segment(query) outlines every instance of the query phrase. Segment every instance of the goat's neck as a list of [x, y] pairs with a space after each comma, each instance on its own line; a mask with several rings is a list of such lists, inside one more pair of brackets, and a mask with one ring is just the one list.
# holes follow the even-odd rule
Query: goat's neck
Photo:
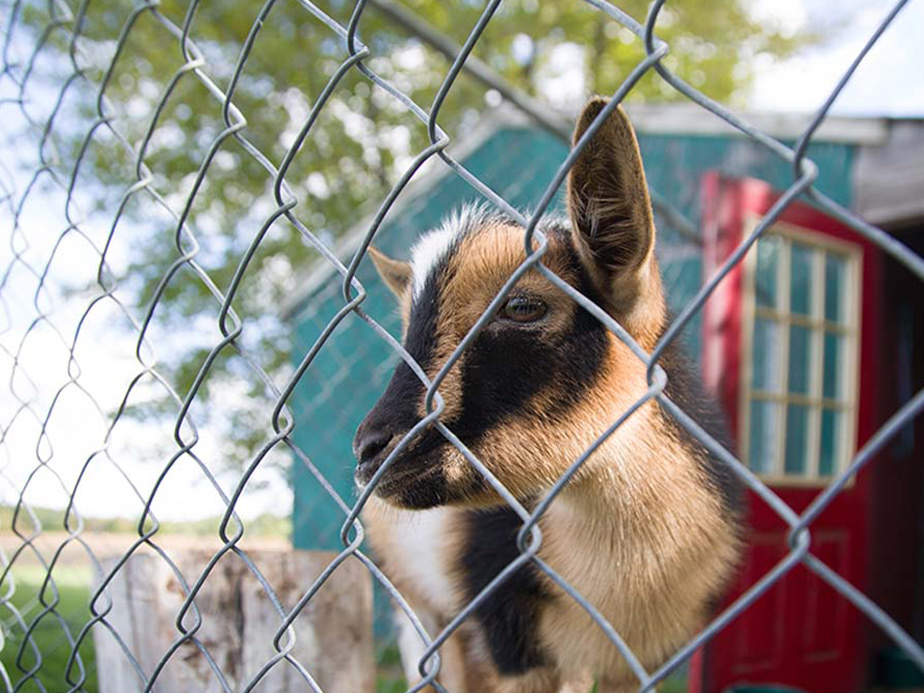
[[[691, 506], [691, 502], [704, 503], [710, 499], [705, 498], [693, 463], [685, 449], [670, 440], [659, 450], [648, 450], [641, 446], [634, 446], [632, 450], [620, 450], [618, 445], [605, 446], [598, 451], [602, 459], [590, 460], [587, 470], [575, 478], [550, 505], [545, 523], [556, 544], [582, 545], [602, 558], [609, 551], [619, 560], [636, 560], [653, 546], [668, 546], [676, 541], [680, 526], [696, 527], [704, 521], [685, 511]], [[622, 457], [628, 453], [637, 456], [632, 464], [624, 464]], [[646, 455], [656, 456], [661, 459], [643, 460], [637, 459]]]

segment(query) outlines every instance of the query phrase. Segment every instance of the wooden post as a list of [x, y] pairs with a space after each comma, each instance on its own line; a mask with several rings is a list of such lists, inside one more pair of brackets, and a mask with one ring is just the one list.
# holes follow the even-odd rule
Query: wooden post
[[[128, 693], [145, 689], [135, 663], [148, 678], [161, 659], [182, 636], [175, 623], [185, 596], [182, 584], [168, 564], [154, 552], [137, 552], [126, 562], [107, 589], [113, 608], [104, 619], [119, 636], [124, 648], [102, 622], [93, 627], [100, 693]], [[362, 693], [374, 690], [375, 677], [372, 632], [372, 587], [369, 573], [356, 559], [349, 559], [332, 574], [292, 624], [296, 639], [290, 656], [306, 670], [325, 693]], [[282, 620], [257, 579], [237, 556], [229, 552], [213, 568], [196, 600], [202, 622], [195, 635], [233, 690], [242, 689], [277, 652], [272, 642]], [[319, 551], [247, 551], [288, 613], [337, 554]], [[217, 693], [223, 689], [205, 654], [188, 640], [179, 645], [158, 675], [153, 690], [158, 693]], [[294, 665], [286, 660], [278, 661], [254, 688], [262, 693], [283, 693], [311, 690]], [[204, 551], [171, 552], [171, 556], [191, 587], [212, 554]], [[196, 621], [191, 609], [182, 624], [190, 630]], [[104, 571], [113, 569], [116, 559], [103, 562]], [[104, 607], [104, 599], [99, 599], [96, 608]], [[285, 635], [279, 645], [285, 649]]]

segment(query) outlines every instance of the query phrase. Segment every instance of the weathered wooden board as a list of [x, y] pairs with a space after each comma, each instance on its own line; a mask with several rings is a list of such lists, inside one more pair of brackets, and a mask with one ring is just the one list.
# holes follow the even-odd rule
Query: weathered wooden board
[[[186, 595], [180, 579], [166, 561], [153, 552], [137, 552], [125, 563], [105, 591], [113, 604], [103, 623], [94, 626], [100, 693], [125, 693], [144, 690], [143, 678], [151, 677], [165, 654], [172, 651], [158, 675], [153, 690], [158, 693], [211, 693], [225, 690], [212, 667], [220, 668], [228, 687], [238, 691], [253, 681], [261, 669], [279, 655], [272, 642], [283, 620], [260, 584], [236, 554], [226, 554], [211, 571], [195, 601], [202, 620], [194, 636], [202, 647], [183, 639], [176, 621]], [[358, 693], [374, 690], [374, 656], [372, 636], [372, 588], [370, 575], [357, 560], [348, 560], [331, 576], [292, 624], [296, 641], [289, 655], [297, 664], [282, 659], [270, 668], [253, 689], [262, 693], [286, 693], [311, 690], [296, 666], [302, 666], [326, 693]], [[289, 612], [337, 554], [328, 551], [247, 552], [279, 599], [285, 612]], [[203, 550], [170, 554], [190, 587], [195, 583], [212, 554]], [[190, 609], [181, 624], [188, 630], [194, 629], [197, 619]], [[117, 561], [105, 561], [103, 570], [110, 571]], [[108, 629], [117, 632], [124, 648]], [[279, 645], [286, 650], [285, 635]]]

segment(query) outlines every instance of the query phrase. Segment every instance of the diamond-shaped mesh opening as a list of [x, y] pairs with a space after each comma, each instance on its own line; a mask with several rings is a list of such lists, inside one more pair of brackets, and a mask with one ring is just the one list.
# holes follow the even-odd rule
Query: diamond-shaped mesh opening
[[[913, 421], [924, 404], [907, 336], [895, 338], [908, 362], [887, 387], [899, 408], [861, 425], [858, 452], [820, 476], [814, 497], [796, 503], [746, 457], [708, 434], [689, 403], [673, 402], [664, 364], [675, 342], [708, 372], [712, 349], [728, 334], [710, 310], [754, 270], [750, 248], [806, 209], [824, 214], [918, 289], [924, 270], [920, 255], [851, 211], [855, 144], [818, 136], [834, 100], [905, 2], [893, 7], [834, 89], [820, 84], [817, 114], [783, 136], [722, 106], [735, 80], [747, 80], [756, 40], [791, 51], [790, 39], [732, 9], [703, 24], [700, 8], [680, 2], [618, 8], [606, 2], [435, 5], [377, 0], [355, 3], [34, 3], [4, 2], [0, 88], [0, 204], [6, 241], [0, 250], [0, 488], [1, 685], [7, 690], [66, 691], [191, 690], [447, 690], [436, 655], [448, 662], [460, 633], [470, 633], [522, 566], [587, 618], [587, 632], [609, 649], [629, 679], [584, 681], [603, 690], [679, 690], [694, 651], [721, 645], [724, 628], [763, 613], [772, 622], [781, 584], [808, 584], [806, 647], [867, 621], [878, 628], [906, 662], [924, 669], [924, 654], [900, 599], [883, 609], [820, 523], [896, 443], [914, 451]], [[352, 435], [402, 361], [416, 365], [401, 345], [400, 312], [365, 256], [370, 244], [400, 258], [451, 210], [472, 203], [496, 207], [522, 225], [533, 250], [521, 267], [541, 272], [620, 340], [647, 371], [648, 390], [538, 498], [516, 498], [442, 420], [438, 384], [489, 321], [488, 313], [425, 385], [434, 402], [425, 418], [514, 512], [521, 538], [514, 556], [442, 621], [435, 621], [386, 560], [370, 551], [360, 513], [370, 496], [355, 489]], [[656, 405], [676, 422], [675, 436], [694, 439], [749, 491], [755, 511], [775, 521], [775, 548], [759, 554], [760, 537], [744, 537], [752, 559], [731, 595], [699, 630], [657, 655], [632, 649], [638, 639], [609, 621], [613, 614], [564, 578], [568, 567], [548, 560], [538, 523], [598, 446]], [[658, 229], [657, 255], [672, 317], [656, 344], [643, 350], [623, 326], [544, 266], [546, 219], [566, 214], [564, 181], [581, 148], [570, 149], [570, 118], [557, 114], [577, 88], [612, 95], [604, 120], [620, 100], [669, 98], [686, 103], [683, 119], [722, 124], [724, 134], [684, 138], [659, 127], [640, 128], [639, 138]], [[759, 178], [776, 196], [734, 235], [702, 184], [709, 175], [717, 182]], [[578, 86], [555, 71], [575, 60], [595, 67]], [[398, 645], [425, 676], [406, 680]], [[861, 322], [876, 320], [866, 299], [853, 307]], [[834, 418], [815, 433], [823, 450]], [[861, 353], [844, 356], [858, 371]]]

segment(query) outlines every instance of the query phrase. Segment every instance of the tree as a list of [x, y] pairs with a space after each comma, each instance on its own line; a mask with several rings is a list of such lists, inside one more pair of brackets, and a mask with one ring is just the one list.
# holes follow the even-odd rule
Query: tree
[[[124, 191], [136, 178], [135, 160], [142, 151], [152, 185], [178, 214], [182, 212], [210, 150], [216, 150], [185, 218], [196, 235], [195, 261], [221, 291], [226, 291], [250, 243], [274, 209], [273, 178], [249, 149], [254, 147], [277, 168], [332, 76], [347, 57], [344, 39], [298, 2], [282, 0], [262, 6], [253, 0], [232, 0], [189, 7], [178, 0], [164, 0], [155, 8], [140, 11], [108, 3], [89, 3], [79, 19], [80, 65], [87, 77], [78, 93], [83, 114], [92, 118], [96, 108], [92, 85], [100, 83], [114, 58], [116, 65], [107, 83], [105, 116], [134, 148], [134, 153], [122, 148], [101, 129], [91, 140], [82, 170], [101, 189]], [[329, 244], [381, 201], [415, 155], [429, 144], [426, 128], [394, 98], [352, 69], [343, 77], [289, 168], [286, 179], [297, 200], [296, 216], [320, 238]], [[475, 54], [518, 89], [560, 106], [573, 97], [575, 78], [581, 92], [612, 93], [644, 53], [641, 40], [587, 3], [510, 0], [501, 5], [476, 46]], [[805, 41], [751, 20], [743, 3], [687, 0], [663, 8], [656, 31], [672, 48], [664, 63], [706, 94], [723, 102], [736, 99], [751, 78], [751, 64], [758, 54], [786, 55]], [[280, 375], [287, 367], [287, 328], [278, 320], [276, 308], [290, 295], [317, 255], [291, 223], [280, 219], [260, 243], [232, 304], [245, 327], [237, 342], [270, 374]], [[162, 366], [181, 397], [189, 391], [206, 357], [221, 337], [214, 327], [218, 307], [208, 283], [184, 264], [166, 285], [153, 313], [154, 325], [172, 353]], [[359, 34], [370, 49], [364, 64], [427, 109], [447, 74], [449, 61], [395, 23], [370, 1], [359, 23]], [[193, 248], [188, 238], [175, 245], [176, 222], [153, 197], [142, 192], [131, 195], [125, 218], [132, 223], [126, 264], [112, 267], [140, 315], [149, 307], [168, 269]], [[244, 376], [245, 364], [232, 346], [223, 350], [201, 389], [200, 402], [237, 386], [239, 406], [221, 409], [227, 424], [227, 459], [245, 460], [268, 435], [267, 393], [260, 379]], [[407, 0], [404, 5], [457, 43], [463, 42], [483, 11], [483, 3]], [[480, 83], [463, 75], [452, 89], [438, 120], [455, 137], [464, 133], [493, 100]], [[233, 101], [248, 123], [236, 136], [226, 136], [222, 106], [199, 76], [206, 75], [224, 92], [237, 75]], [[661, 79], [649, 74], [631, 93], [628, 100], [659, 100], [680, 98]], [[322, 9], [341, 26], [347, 26], [355, 3], [329, 0]], [[84, 132], [57, 131], [58, 145], [74, 160], [84, 141]], [[133, 404], [137, 411], [176, 415], [176, 405], [156, 396]], [[183, 27], [188, 15], [189, 37], [203, 60], [193, 71], [175, 27]], [[26, 7], [22, 25], [41, 30], [50, 18]], [[648, 3], [630, 0], [620, 8], [642, 21]], [[253, 27], [260, 29], [239, 73], [234, 72]], [[48, 45], [66, 54], [67, 35], [55, 31]], [[116, 57], [116, 36], [130, 24], [125, 44]]]

